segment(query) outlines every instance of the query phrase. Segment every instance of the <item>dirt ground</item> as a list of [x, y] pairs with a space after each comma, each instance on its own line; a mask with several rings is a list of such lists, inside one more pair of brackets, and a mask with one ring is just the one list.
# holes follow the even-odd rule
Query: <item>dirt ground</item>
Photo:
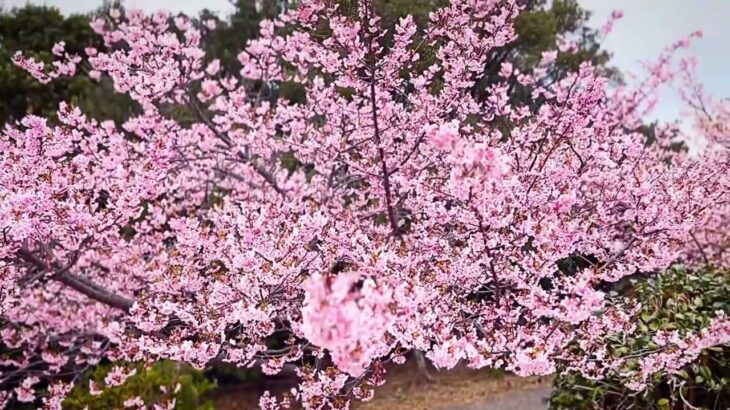
[[[372, 401], [353, 405], [353, 409], [364, 410], [444, 410], [467, 408], [479, 409], [483, 403], [488, 403], [508, 395], [515, 396], [521, 391], [538, 387], [549, 387], [553, 381], [548, 378], [522, 378], [511, 375], [505, 375], [495, 371], [483, 370], [477, 371], [465, 368], [458, 368], [448, 372], [439, 372], [431, 371], [433, 381], [427, 382], [417, 376], [418, 374], [414, 369], [404, 368], [400, 374], [395, 374], [376, 393], [375, 397]], [[524, 410], [521, 408], [510, 408], [509, 410]]]
[[[520, 404], [515, 407], [510, 403], [528, 401], [536, 408], [546, 408], [539, 403], [549, 390], [552, 380], [548, 378], [522, 378], [493, 371], [485, 370], [476, 371], [465, 368], [458, 368], [448, 372], [438, 372], [431, 370], [432, 381], [428, 381], [421, 376], [414, 365], [407, 364], [388, 371], [386, 384], [377, 389], [373, 400], [365, 403], [353, 403], [352, 408], [356, 410], [474, 410], [486, 409], [526, 410], [526, 405]], [[257, 398], [265, 390], [280, 391], [288, 389], [286, 381], [278, 384], [257, 385], [223, 388], [219, 390], [213, 399], [216, 409], [225, 410], [241, 410], [256, 409]]]
[[482, 401], [472, 403], [467, 405], [450, 408], [449, 410], [546, 410], [548, 405], [547, 400], [551, 393], [552, 386], [548, 384], [546, 385], [539, 385], [531, 387], [527, 387], [521, 390], [512, 391], [505, 394], [501, 394], [490, 397]]

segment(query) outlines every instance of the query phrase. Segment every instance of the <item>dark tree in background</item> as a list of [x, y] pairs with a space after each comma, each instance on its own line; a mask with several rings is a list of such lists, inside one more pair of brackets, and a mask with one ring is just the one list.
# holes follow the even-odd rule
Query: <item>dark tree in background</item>
[[207, 35], [205, 39], [205, 47], [209, 57], [220, 59], [222, 71], [227, 74], [236, 74], [241, 67], [236, 57], [245, 46], [246, 41], [257, 36], [260, 20], [274, 17], [279, 13], [281, 1], [275, 0], [266, 0], [259, 2], [260, 7], [256, 7], [257, 0], [236, 0], [235, 5], [235, 11], [229, 16], [223, 18], [212, 11], [205, 9], [200, 13], [199, 20], [203, 22], [211, 19], [217, 22], [215, 29], [207, 31]]
[[[57, 8], [30, 5], [20, 8], [0, 11], [0, 124], [18, 120], [28, 114], [52, 116], [61, 100], [80, 106], [91, 117], [122, 121], [137, 109], [127, 97], [115, 93], [109, 78], [102, 78], [101, 88], [87, 78], [78, 77], [41, 84], [12, 64], [11, 56], [20, 49], [47, 62], [52, 60], [50, 50], [55, 42], [64, 41], [68, 51], [81, 54], [86, 46], [102, 47], [100, 41], [89, 26], [92, 16], [105, 14], [108, 8], [122, 3], [107, 2], [92, 14], [64, 16]], [[617, 72], [608, 66], [610, 55], [600, 48], [598, 31], [586, 26], [590, 13], [581, 8], [575, 0], [527, 0], [525, 4], [527, 11], [521, 14], [516, 23], [519, 39], [508, 46], [495, 51], [475, 92], [479, 93], [496, 80], [501, 62], [508, 61], [524, 72], [528, 72], [540, 61], [542, 52], [554, 47], [556, 37], [568, 35], [577, 40], [580, 52], [574, 53], [560, 53], [553, 77], [558, 79], [573, 70], [583, 61], [590, 61], [613, 74], [613, 78], [619, 79]], [[256, 37], [260, 20], [273, 17], [283, 9], [296, 3], [290, 0], [236, 0], [234, 12], [228, 16], [221, 16], [209, 10], [203, 10], [197, 19], [206, 34], [205, 47], [210, 58], [220, 58], [223, 74], [236, 75], [240, 67], [237, 57], [248, 40]], [[430, 12], [445, 4], [448, 0], [376, 0], [375, 6], [383, 17], [383, 25], [392, 26], [404, 15], [413, 15], [420, 24], [425, 23]], [[278, 91], [291, 99], [304, 98], [295, 94], [300, 91], [282, 84]], [[423, 67], [428, 66], [432, 60], [431, 47], [425, 44], [421, 51]], [[355, 9], [358, 0], [339, 0], [344, 8]], [[513, 98], [520, 99], [524, 91], [517, 84], [512, 91]], [[215, 27], [210, 29], [204, 23], [209, 20], [215, 21]]]
[[12, 63], [11, 58], [16, 51], [21, 50], [47, 63], [53, 60], [50, 50], [56, 42], [64, 41], [68, 52], [82, 54], [85, 47], [101, 47], [101, 41], [89, 26], [91, 16], [81, 15], [64, 16], [57, 8], [27, 5], [25, 7], [0, 12], [0, 124], [18, 120], [29, 114], [53, 117], [59, 103], [65, 101], [80, 106], [86, 113], [95, 118], [113, 119], [119, 122], [127, 117], [133, 108], [128, 98], [114, 92], [112, 84], [105, 79], [100, 87], [87, 78], [75, 77], [70, 79], [66, 78], [46, 84], [39, 83]]
[[[482, 89], [495, 82], [502, 62], [507, 61], [511, 63], [522, 72], [528, 72], [540, 62], [543, 52], [554, 49], [558, 36], [568, 37], [577, 42], [578, 50], [568, 53], [559, 53], [556, 66], [551, 76], [557, 79], [564, 77], [567, 73], [575, 71], [583, 61], [588, 61], [602, 68], [614, 81], [620, 81], [620, 75], [616, 69], [608, 66], [610, 54], [601, 48], [599, 31], [587, 25], [592, 13], [581, 8], [576, 0], [526, 0], [523, 4], [526, 10], [516, 19], [515, 27], [519, 38], [507, 46], [495, 51], [485, 70], [486, 75], [480, 85]], [[391, 26], [395, 24], [399, 18], [408, 15], [413, 15], [419, 24], [425, 24], [429, 13], [437, 8], [446, 4], [449, 0], [375, 0], [376, 7], [384, 18], [384, 24]], [[426, 46], [426, 51], [422, 54], [424, 67], [430, 65], [433, 58]], [[352, 8], [357, 0], [340, 0]], [[519, 98], [520, 89], [516, 86], [512, 95]]]

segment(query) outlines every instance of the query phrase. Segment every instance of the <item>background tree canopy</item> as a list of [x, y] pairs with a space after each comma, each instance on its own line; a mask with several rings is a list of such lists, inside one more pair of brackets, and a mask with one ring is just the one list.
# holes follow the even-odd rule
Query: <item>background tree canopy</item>
[[133, 108], [128, 98], [114, 92], [112, 84], [106, 79], [99, 88], [87, 77], [64, 78], [42, 85], [12, 63], [11, 58], [15, 52], [21, 50], [47, 63], [52, 61], [51, 49], [55, 43], [64, 41], [68, 52], [82, 54], [85, 47], [101, 47], [101, 41], [89, 26], [91, 16], [83, 15], [63, 16], [57, 8], [41, 6], [27, 5], [25, 7], [0, 12], [0, 123], [18, 120], [29, 114], [45, 116], [53, 116], [60, 102], [66, 101], [79, 106], [92, 117], [119, 120], [126, 118]]
[[[21, 8], [0, 11], [0, 124], [18, 120], [29, 114], [53, 117], [59, 103], [65, 101], [81, 107], [85, 113], [96, 119], [111, 119], [120, 122], [138, 109], [127, 97], [114, 92], [114, 86], [108, 78], [102, 78], [101, 88], [85, 77], [77, 77], [41, 84], [11, 62], [12, 55], [19, 49], [48, 63], [53, 60], [50, 50], [56, 42], [64, 41], [69, 52], [82, 54], [85, 47], [102, 47], [101, 41], [89, 27], [92, 16], [106, 12], [101, 8], [92, 14], [64, 16], [57, 8], [42, 6], [27, 5]], [[516, 21], [518, 40], [497, 51], [484, 71], [489, 74], [474, 92], [479, 92], [496, 80], [500, 64], [507, 60], [523, 72], [528, 72], [540, 62], [542, 53], [553, 47], [558, 36], [569, 36], [577, 40], [580, 52], [559, 54], [554, 76], [559, 78], [576, 69], [581, 62], [588, 61], [602, 67], [616, 79], [620, 78], [617, 71], [609, 66], [610, 55], [600, 47], [598, 32], [587, 25], [590, 13], [579, 6], [576, 0], [528, 0], [525, 5], [527, 9]], [[260, 20], [275, 16], [288, 2], [277, 0], [263, 0], [257, 8], [256, 0], [237, 0], [233, 14], [222, 18], [210, 10], [204, 9], [197, 18], [199, 22], [215, 21], [214, 29], [201, 24], [206, 32], [205, 47], [210, 57], [220, 59], [223, 73], [235, 75], [240, 68], [237, 56], [248, 40], [256, 37]], [[429, 13], [444, 4], [445, 0], [418, 1], [414, 0], [377, 0], [375, 4], [382, 16], [384, 25], [393, 26], [401, 16], [413, 15], [420, 24], [425, 23]], [[423, 53], [423, 65], [427, 64], [432, 57], [427, 46]], [[357, 0], [341, 0], [343, 7], [350, 8], [355, 6]], [[523, 91], [517, 85], [512, 92], [513, 98], [520, 98]], [[281, 93], [295, 93], [284, 85]]]

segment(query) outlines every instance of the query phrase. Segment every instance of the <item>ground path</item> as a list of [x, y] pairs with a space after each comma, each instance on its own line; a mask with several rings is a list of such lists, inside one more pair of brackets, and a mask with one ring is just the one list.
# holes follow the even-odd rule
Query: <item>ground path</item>
[[[461, 367], [448, 372], [437, 372], [431, 369], [432, 381], [426, 381], [412, 363], [390, 369], [386, 378], [387, 382], [376, 390], [375, 399], [365, 403], [354, 403], [352, 410], [545, 410], [547, 406], [545, 400], [549, 396], [552, 382], [551, 378], [522, 378], [487, 370], [476, 371]], [[285, 391], [290, 387], [269, 385], [255, 387], [251, 386], [220, 390], [213, 398], [216, 409], [223, 410], [245, 410], [257, 408], [256, 399], [264, 390]]]
[[473, 403], [468, 405], [450, 408], [450, 410], [543, 410], [547, 409], [546, 399], [550, 397], [551, 385], [538, 385], [516, 391], [506, 392], [481, 402]]
[[521, 378], [492, 371], [476, 371], [464, 368], [456, 369], [449, 372], [432, 372], [433, 382], [426, 382], [414, 376], [417, 372], [406, 368], [401, 371], [395, 370], [393, 376], [386, 384], [376, 391], [376, 397], [370, 402], [353, 406], [355, 410], [543, 410], [547, 408], [545, 399], [549, 396], [552, 384], [552, 378]]

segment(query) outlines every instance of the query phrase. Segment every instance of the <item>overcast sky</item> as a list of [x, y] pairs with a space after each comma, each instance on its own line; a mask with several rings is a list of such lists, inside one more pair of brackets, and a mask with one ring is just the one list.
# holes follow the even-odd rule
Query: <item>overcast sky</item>
[[[665, 47], [697, 30], [703, 31], [703, 38], [693, 42], [690, 52], [699, 60], [698, 74], [707, 91], [717, 98], [730, 98], [730, 26], [727, 21], [730, 16], [730, 0], [578, 0], [583, 7], [594, 12], [591, 24], [598, 27], [604, 23], [611, 12], [617, 9], [624, 11], [624, 17], [615, 25], [614, 29], [604, 43], [604, 47], [613, 53], [612, 63], [624, 72], [640, 72], [640, 61], [653, 61]], [[662, 94], [663, 99], [657, 110], [656, 116], [664, 119], [677, 118], [681, 101], [676, 92], [669, 90]]]
[[[653, 61], [663, 48], [696, 30], [703, 30], [704, 38], [694, 43], [692, 51], [699, 59], [699, 74], [708, 91], [717, 97], [730, 97], [730, 25], [726, 22], [730, 14], [730, 0], [579, 0], [583, 7], [594, 12], [591, 24], [596, 27], [601, 26], [613, 10], [619, 9], [624, 12], [624, 18], [615, 25], [614, 30], [604, 42], [604, 47], [613, 53], [612, 63], [624, 72], [638, 72], [640, 61]], [[127, 7], [153, 11], [161, 9], [183, 11], [193, 15], [203, 8], [214, 10], [224, 16], [233, 9], [228, 0], [125, 0]], [[103, 0], [31, 0], [32, 3], [57, 6], [66, 13], [93, 11]], [[663, 119], [676, 118], [681, 103], [674, 92], [668, 91], [663, 94], [664, 99], [658, 108], [656, 116]], [[29, 0], [0, 0], [0, 4], [9, 7], [24, 5]]]

